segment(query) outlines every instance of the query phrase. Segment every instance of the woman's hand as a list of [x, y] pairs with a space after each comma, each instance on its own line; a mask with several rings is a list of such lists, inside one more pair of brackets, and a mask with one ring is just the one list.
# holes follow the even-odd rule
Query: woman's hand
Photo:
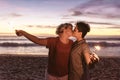
[[99, 57], [94, 53], [93, 52], [90, 56], [91, 59], [93, 63], [95, 63], [99, 62]]
[[90, 60], [91, 60], [89, 63], [89, 69], [93, 69], [95, 66], [95, 64], [99, 62], [99, 57], [94, 53], [93, 52], [90, 56]]
[[23, 36], [23, 31], [21, 30], [15, 30], [17, 36]]

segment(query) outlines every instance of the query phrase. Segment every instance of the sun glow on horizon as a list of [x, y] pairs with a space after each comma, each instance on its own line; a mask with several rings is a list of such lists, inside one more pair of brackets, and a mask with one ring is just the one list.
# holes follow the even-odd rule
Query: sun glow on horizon
[[[12, 25], [10, 26], [10, 25], [6, 23], [6, 26], [5, 27], [1, 27], [0, 25], [0, 32], [1, 36], [3, 33], [7, 33], [14, 34], [15, 33], [15, 29], [17, 29], [24, 30], [33, 34], [47, 34], [50, 35], [48, 34], [55, 35], [55, 33], [57, 26], [55, 27], [25, 27], [24, 25], [22, 26], [16, 26], [15, 28], [14, 25]], [[100, 28], [91, 27], [91, 31], [87, 34], [90, 35], [120, 35], [120, 30], [111, 28], [111, 29], [104, 28], [98, 29]], [[12, 26], [14, 27], [10, 27]]]
[[[120, 1], [116, 0], [113, 1], [113, 0], [108, 1], [108, 0], [97, 1], [93, 0], [81, 0], [69, 1], [59, 0], [61, 1], [55, 0], [32, 0], [28, 1], [22, 0], [15, 1], [17, 0], [1, 0], [0, 3], [0, 11], [1, 9], [0, 16], [0, 35], [3, 35], [3, 33], [8, 34], [6, 33], [11, 33], [8, 35], [15, 34], [14, 31], [16, 29], [20, 29], [24, 30], [33, 34], [45, 34], [55, 35], [56, 28], [59, 24], [69, 22], [67, 23], [71, 23], [75, 24], [75, 22], [80, 21], [84, 21], [89, 23], [91, 27], [91, 31], [87, 34], [90, 35], [120, 35], [120, 15], [119, 13], [120, 9], [118, 5], [120, 5]], [[103, 2], [105, 4], [99, 4], [99, 2]], [[115, 13], [113, 13], [117, 11], [119, 12]], [[101, 13], [98, 12], [101, 11]], [[57, 7], [60, 6], [62, 7]], [[109, 5], [110, 4], [112, 5]], [[106, 10], [103, 10], [104, 9]], [[12, 27], [14, 28], [11, 28]]]

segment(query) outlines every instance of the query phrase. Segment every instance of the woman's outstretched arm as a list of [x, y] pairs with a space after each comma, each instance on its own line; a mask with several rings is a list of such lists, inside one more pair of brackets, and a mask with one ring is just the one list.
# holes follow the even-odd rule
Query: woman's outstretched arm
[[46, 46], [47, 44], [47, 39], [39, 38], [33, 35], [26, 32], [22, 30], [16, 30], [16, 35], [19, 36], [23, 36], [30, 40], [31, 41], [42, 46]]

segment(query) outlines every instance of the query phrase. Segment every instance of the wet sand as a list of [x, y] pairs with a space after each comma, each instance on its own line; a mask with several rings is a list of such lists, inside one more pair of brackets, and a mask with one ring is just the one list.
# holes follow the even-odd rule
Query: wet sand
[[[45, 80], [45, 71], [47, 67], [47, 65], [48, 57], [42, 56], [36, 56], [20, 55], [0, 55], [0, 80]], [[120, 80], [120, 57], [100, 57], [100, 62], [97, 64], [96, 65], [94, 69], [90, 70], [90, 74], [91, 80]]]

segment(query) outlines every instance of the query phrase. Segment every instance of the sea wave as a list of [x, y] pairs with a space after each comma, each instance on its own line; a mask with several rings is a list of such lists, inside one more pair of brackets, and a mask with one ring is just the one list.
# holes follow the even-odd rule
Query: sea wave
[[89, 42], [87, 43], [91, 46], [95, 46], [98, 45], [102, 47], [115, 47], [120, 46], [120, 43], [114, 43], [102, 42]]
[[3, 42], [5, 43], [0, 43], [0, 46], [3, 47], [21, 47], [19, 46], [24, 47], [35, 46], [39, 46], [39, 45], [31, 43], [15, 43], [7, 42]]
[[[32, 47], [36, 46], [40, 46], [38, 44], [30, 43], [17, 43], [13, 42], [15, 43], [11, 42], [2, 42], [4, 43], [0, 43], [0, 46], [3, 47], [29, 47], [33, 46]], [[102, 47], [113, 47], [120, 46], [120, 43], [115, 43], [101, 42], [88, 42], [89, 46], [93, 46], [98, 45]]]

